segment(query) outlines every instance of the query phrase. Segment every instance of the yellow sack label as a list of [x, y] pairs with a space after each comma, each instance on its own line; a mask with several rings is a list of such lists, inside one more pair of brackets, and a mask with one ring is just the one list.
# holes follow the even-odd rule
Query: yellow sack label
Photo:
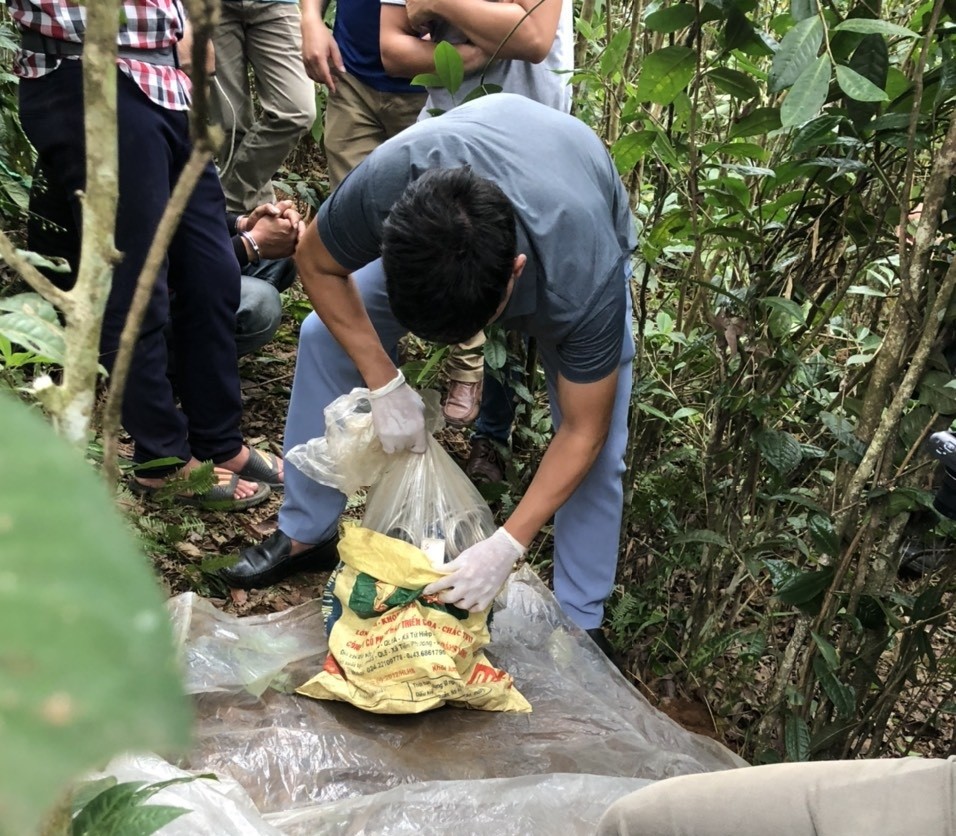
[[490, 642], [486, 612], [472, 613], [420, 596], [423, 587], [440, 576], [423, 552], [410, 544], [364, 528], [350, 526], [338, 546], [342, 564], [334, 579], [334, 596], [342, 609], [329, 634], [329, 651], [323, 671], [300, 687], [297, 692], [314, 698], [341, 700], [374, 713], [419, 713], [445, 704], [496, 711], [531, 712], [531, 706], [517, 690], [510, 675], [492, 666], [481, 649]]

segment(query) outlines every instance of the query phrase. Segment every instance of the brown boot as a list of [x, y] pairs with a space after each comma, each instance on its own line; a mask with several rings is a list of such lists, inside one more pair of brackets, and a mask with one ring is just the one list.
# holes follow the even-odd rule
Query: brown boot
[[465, 467], [465, 472], [475, 484], [489, 483], [498, 483], [504, 481], [504, 464], [502, 456], [494, 442], [486, 438], [478, 437], [473, 440], [470, 454]]
[[452, 380], [449, 385], [445, 401], [442, 408], [444, 418], [449, 425], [460, 428], [471, 425], [477, 418], [480, 406], [482, 393], [482, 381], [468, 383]]

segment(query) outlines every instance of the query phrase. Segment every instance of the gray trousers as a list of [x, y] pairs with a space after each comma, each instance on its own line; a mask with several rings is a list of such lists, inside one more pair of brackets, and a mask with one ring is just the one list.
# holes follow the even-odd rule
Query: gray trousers
[[[627, 419], [632, 381], [631, 364], [634, 353], [630, 316], [626, 318], [618, 381], [609, 434], [602, 451], [582, 483], [554, 516], [554, 592], [565, 613], [583, 630], [601, 626], [603, 607], [615, 579], [623, 506], [623, 458], [627, 442]], [[337, 397], [364, 385], [357, 368], [314, 312], [301, 325], [296, 368], [284, 439], [284, 451], [325, 433], [323, 409]], [[347, 499], [339, 491], [316, 483], [292, 467], [286, 469], [283, 504], [279, 513], [279, 528], [292, 539], [311, 544], [322, 542], [335, 534]], [[379, 259], [353, 274], [371, 321], [387, 351], [391, 352], [405, 332], [389, 309], [383, 268]], [[546, 373], [553, 422], [559, 427], [561, 418], [554, 392], [558, 366], [554, 348], [539, 343], [539, 354]]]
[[837, 836], [954, 836], [956, 832], [956, 759], [897, 758], [880, 760], [828, 761], [770, 765], [671, 778], [643, 788], [615, 802], [603, 816], [597, 828], [600, 836]]

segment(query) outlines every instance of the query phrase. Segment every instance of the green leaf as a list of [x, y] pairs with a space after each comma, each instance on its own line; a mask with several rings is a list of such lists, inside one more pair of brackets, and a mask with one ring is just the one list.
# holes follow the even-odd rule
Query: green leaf
[[[872, 34], [863, 37], [850, 59], [849, 67], [882, 90], [886, 90], [889, 78], [889, 51], [885, 40], [882, 35]], [[879, 111], [878, 104], [870, 102], [860, 102], [850, 98], [845, 101], [848, 114], [855, 126], [860, 127], [869, 122]]]
[[808, 518], [808, 529], [815, 548], [821, 553], [835, 557], [840, 553], [839, 539], [830, 518], [825, 515], [817, 514]]
[[691, 531], [683, 534], [677, 535], [673, 538], [672, 543], [676, 544], [693, 543], [701, 543], [719, 546], [724, 549], [730, 549], [730, 545], [725, 537], [714, 531], [705, 529]]
[[16, 252], [23, 260], [35, 267], [63, 274], [70, 272], [70, 265], [65, 259], [59, 258], [51, 259], [37, 253], [27, 250], [17, 249]]
[[[104, 802], [98, 796], [85, 807], [73, 821], [71, 836], [149, 836], [180, 817], [193, 811], [179, 807], [170, 807], [159, 804], [143, 804], [143, 795], [137, 793], [124, 793]], [[116, 790], [136, 784], [119, 784], [112, 790]], [[111, 790], [107, 790], [100, 795], [107, 796]]]
[[484, 83], [478, 85], [469, 92], [464, 98], [461, 103], [468, 102], [489, 95], [502, 92], [503, 89], [501, 85], [489, 83]]
[[816, 116], [826, 101], [830, 78], [831, 64], [828, 56], [824, 54], [806, 67], [794, 83], [782, 105], [780, 114], [782, 127], [793, 127], [803, 124]]
[[423, 73], [415, 76], [411, 79], [411, 84], [417, 86], [433, 88], [439, 88], [443, 86], [442, 80], [436, 73]]
[[507, 360], [507, 348], [503, 341], [498, 339], [487, 339], [483, 348], [485, 360], [488, 364], [490, 368], [496, 370], [503, 369]]
[[841, 89], [847, 96], [856, 101], [867, 102], [876, 102], [889, 100], [886, 92], [863, 76], [846, 66], [836, 65], [836, 72], [837, 81]]
[[760, 93], [760, 88], [755, 80], [743, 72], [725, 67], [720, 67], [710, 71], [706, 75], [714, 84], [720, 90], [735, 98], [746, 101], [757, 97]]
[[873, 34], [879, 34], [891, 37], [916, 38], [920, 37], [919, 33], [909, 29], [887, 21], [861, 18], [854, 18], [845, 20], [833, 27], [832, 32], [852, 32], [866, 35]]
[[818, 655], [813, 658], [813, 668], [822, 689], [833, 704], [840, 719], [846, 719], [852, 717], [856, 707], [856, 701], [853, 689], [839, 680], [834, 670], [830, 668], [824, 657]]
[[464, 66], [462, 57], [448, 41], [441, 41], [435, 46], [434, 57], [436, 72], [441, 81], [441, 85], [452, 94], [456, 93], [461, 86], [464, 78]]
[[680, 46], [669, 46], [645, 56], [635, 93], [635, 97], [640, 101], [649, 101], [661, 105], [668, 105], [686, 88], [694, 74], [696, 66], [696, 54], [691, 48]]
[[629, 28], [622, 28], [615, 34], [602, 54], [600, 62], [600, 73], [604, 78], [608, 78], [621, 70], [630, 42], [630, 33]]
[[682, 3], [651, 13], [645, 19], [645, 27], [649, 30], [664, 33], [672, 33], [688, 27], [694, 22], [696, 15], [694, 7], [688, 3]]
[[73, 821], [72, 830], [73, 836], [93, 836], [104, 831], [95, 829], [103, 826], [116, 811], [128, 808], [135, 803], [136, 792], [146, 784], [142, 780], [115, 784], [106, 788], [92, 799], [82, 808]]
[[794, 606], [809, 604], [829, 587], [834, 575], [832, 567], [824, 567], [820, 569], [801, 572], [786, 582], [776, 593], [776, 597], [784, 603]]
[[800, 325], [804, 323], [805, 317], [803, 310], [800, 305], [790, 299], [783, 297], [762, 297], [760, 301], [773, 311], [777, 311], [783, 314], [791, 320], [795, 324]]
[[947, 372], [932, 370], [925, 374], [919, 385], [918, 396], [919, 403], [924, 404], [943, 415], [956, 415], [956, 390], [949, 387], [948, 383], [952, 380], [952, 376]]
[[780, 109], [773, 107], [756, 108], [733, 125], [730, 134], [731, 138], [756, 136], [769, 133], [781, 127], [781, 118]]
[[754, 433], [754, 439], [762, 456], [779, 474], [784, 475], [794, 469], [802, 459], [802, 449], [800, 444], [793, 436], [788, 433], [771, 429], [761, 428]]
[[817, 14], [817, 4], [816, 0], [791, 0], [791, 15], [795, 21], [801, 21]]
[[0, 807], [7, 833], [31, 833], [67, 782], [117, 753], [133, 749], [170, 751], [186, 747], [190, 723], [188, 702], [183, 696], [164, 599], [149, 565], [120, 518], [103, 481], [84, 460], [82, 454], [55, 435], [38, 413], [7, 397], [0, 397], [0, 474], [0, 552], [3, 556], [0, 587], [0, 656], [3, 678], [0, 726]]
[[838, 138], [837, 129], [842, 120], [839, 116], [823, 115], [800, 127], [795, 133], [791, 149], [794, 154], [799, 154], [833, 142]]
[[808, 761], [810, 753], [810, 733], [806, 722], [798, 716], [791, 714], [786, 717], [784, 732], [785, 748], [789, 760], [795, 762]]
[[825, 661], [827, 666], [832, 670], [838, 669], [839, 665], [839, 660], [834, 646], [824, 638], [815, 632], [811, 631], [811, 635]]
[[778, 92], [793, 85], [803, 72], [814, 62], [823, 40], [823, 28], [821, 18], [814, 16], [800, 21], [785, 35], [773, 59], [768, 79], [769, 92]]
[[56, 312], [52, 305], [37, 293], [25, 293], [0, 300], [0, 311], [8, 311], [0, 315], [0, 334], [15, 343], [55, 363], [62, 364], [65, 356], [65, 344], [62, 327], [59, 322]]
[[611, 148], [611, 153], [618, 171], [623, 176], [630, 172], [650, 149], [658, 135], [656, 131], [650, 130], [643, 130], [626, 134], [618, 139]]

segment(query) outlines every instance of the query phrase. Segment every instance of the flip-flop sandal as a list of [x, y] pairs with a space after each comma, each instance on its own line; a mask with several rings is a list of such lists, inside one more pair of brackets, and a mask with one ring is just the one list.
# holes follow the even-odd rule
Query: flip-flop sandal
[[284, 486], [280, 476], [282, 472], [279, 467], [281, 460], [275, 454], [257, 449], [249, 446], [250, 453], [247, 463], [237, 474], [241, 479], [267, 485], [273, 489], [280, 489]]
[[266, 484], [260, 483], [256, 492], [250, 496], [236, 499], [234, 495], [235, 489], [241, 477], [237, 474], [231, 474], [229, 481], [215, 485], [207, 491], [196, 494], [170, 494], [166, 486], [154, 486], [143, 484], [131, 476], [128, 482], [129, 488], [133, 494], [146, 498], [166, 497], [170, 502], [206, 510], [227, 511], [237, 511], [253, 507], [262, 503], [271, 495], [271, 488]]

